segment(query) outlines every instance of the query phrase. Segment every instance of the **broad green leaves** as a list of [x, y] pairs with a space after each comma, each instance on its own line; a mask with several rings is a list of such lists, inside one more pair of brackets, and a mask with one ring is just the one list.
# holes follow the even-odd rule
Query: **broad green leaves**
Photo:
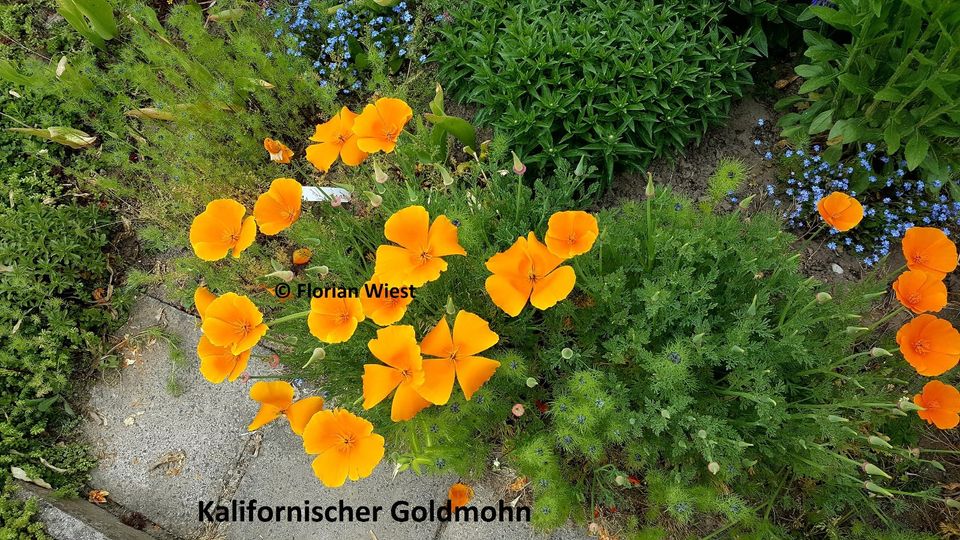
[[112, 39], [117, 36], [117, 27], [112, 8], [106, 0], [57, 0], [58, 7], [57, 11], [73, 28], [99, 48], [105, 48], [105, 41]]

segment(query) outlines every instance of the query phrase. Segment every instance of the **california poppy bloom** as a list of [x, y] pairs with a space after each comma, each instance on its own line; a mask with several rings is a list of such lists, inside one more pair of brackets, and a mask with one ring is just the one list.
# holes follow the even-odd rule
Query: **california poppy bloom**
[[397, 140], [405, 125], [413, 116], [412, 110], [405, 101], [395, 98], [380, 98], [373, 104], [367, 104], [362, 113], [357, 117], [353, 126], [353, 132], [357, 137], [357, 146], [364, 152], [371, 153], [382, 151], [389, 153], [395, 149]]
[[199, 368], [202, 376], [208, 381], [217, 385], [225, 380], [234, 381], [246, 370], [252, 349], [248, 349], [237, 354], [233, 354], [229, 347], [222, 347], [212, 344], [205, 335], [201, 335], [197, 349], [197, 354], [200, 360]]
[[534, 307], [543, 310], [548, 309], [568, 296], [572, 290], [576, 280], [575, 272], [571, 266], [560, 266], [563, 260], [549, 251], [545, 245], [538, 241], [532, 231], [527, 238], [519, 237], [509, 249], [494, 255], [484, 264], [493, 274], [486, 279], [485, 287], [493, 302], [511, 316], [517, 316], [529, 300]]
[[266, 235], [274, 235], [291, 226], [300, 216], [302, 201], [302, 185], [295, 180], [288, 178], [280, 178], [273, 181], [268, 191], [259, 196], [254, 207], [254, 216], [261, 232]]
[[307, 322], [310, 333], [322, 341], [328, 343], [341, 343], [350, 339], [356, 330], [358, 323], [363, 321], [365, 317], [360, 300], [353, 298], [341, 298], [321, 297], [311, 299], [310, 311]]
[[842, 192], [833, 192], [818, 201], [817, 206], [818, 211], [823, 220], [836, 230], [843, 232], [851, 229], [857, 225], [863, 219], [863, 207], [859, 201], [847, 194]]
[[[376, 291], [384, 284], [375, 276], [360, 289], [360, 300], [364, 314], [380, 326], [387, 326], [397, 322], [403, 317], [409, 304], [413, 301], [413, 297], [409, 294], [405, 297], [393, 298], [386, 294], [376, 295]], [[374, 296], [369, 296], [368, 291], [373, 292]]]
[[564, 211], [553, 213], [548, 222], [548, 228], [545, 238], [545, 243], [550, 252], [559, 257], [566, 259], [588, 252], [592, 247], [599, 234], [597, 219], [592, 215], [583, 211]]
[[901, 304], [915, 313], [932, 312], [939, 312], [947, 303], [947, 291], [946, 286], [940, 278], [926, 272], [910, 270], [902, 273], [892, 285], [896, 297]]
[[312, 469], [319, 480], [327, 487], [341, 487], [348, 476], [352, 482], [369, 476], [384, 457], [385, 452], [383, 436], [373, 433], [373, 425], [367, 420], [341, 409], [321, 411], [313, 415], [303, 431], [304, 450], [309, 454], [318, 454], [312, 464]]
[[326, 123], [316, 126], [315, 134], [309, 139], [320, 144], [309, 145], [306, 149], [306, 159], [312, 163], [318, 170], [327, 172], [339, 156], [347, 166], [357, 166], [367, 157], [367, 153], [359, 149], [357, 145], [357, 136], [352, 132], [357, 114], [344, 107]]
[[385, 223], [384, 232], [387, 239], [400, 245], [380, 245], [376, 253], [375, 274], [384, 282], [394, 286], [412, 285], [418, 287], [430, 281], [436, 280], [447, 267], [447, 263], [441, 258], [450, 255], [466, 255], [465, 250], [459, 245], [457, 227], [444, 215], [438, 216], [430, 226], [428, 210], [421, 206], [411, 206], [395, 212]]
[[323, 409], [324, 401], [322, 397], [316, 396], [310, 396], [294, 402], [294, 388], [287, 381], [260, 381], [251, 386], [250, 397], [261, 404], [259, 411], [248, 427], [248, 431], [253, 431], [273, 421], [282, 414], [287, 417], [292, 431], [298, 435], [302, 435], [307, 424], [314, 415]]
[[426, 374], [425, 381], [418, 391], [427, 400], [438, 405], [446, 404], [451, 395], [455, 377], [459, 384], [467, 401], [492, 376], [500, 365], [500, 362], [479, 356], [478, 354], [494, 346], [499, 340], [499, 336], [491, 330], [487, 321], [472, 313], [460, 310], [455, 320], [452, 334], [445, 315], [439, 322], [422, 340], [421, 351], [423, 355], [436, 358], [423, 360], [423, 369]]
[[905, 324], [897, 331], [896, 340], [904, 357], [917, 371], [920, 375], [929, 376], [937, 376], [942, 374], [957, 365], [960, 360], [960, 333], [947, 321], [928, 314], [921, 314]]
[[376, 364], [364, 364], [363, 387], [364, 409], [369, 409], [379, 403], [396, 390], [392, 403], [391, 418], [394, 422], [412, 419], [420, 411], [429, 406], [430, 402], [420, 395], [419, 390], [425, 379], [420, 348], [417, 344], [413, 327], [408, 325], [391, 326], [378, 330], [376, 338], [369, 341], [368, 346], [372, 354], [386, 365]]
[[953, 387], [936, 380], [932, 380], [925, 385], [921, 394], [915, 395], [913, 399], [914, 403], [925, 409], [917, 411], [919, 417], [943, 430], [955, 428], [960, 424], [960, 391]]
[[910, 270], [917, 270], [926, 272], [940, 279], [957, 268], [958, 260], [958, 253], [956, 245], [950, 240], [942, 230], [931, 227], [912, 227], [906, 231], [902, 241], [902, 251], [907, 264]]
[[231, 292], [225, 294], [214, 300], [207, 306], [202, 321], [202, 331], [212, 344], [222, 347], [229, 347], [231, 353], [237, 355], [244, 351], [251, 349], [266, 333], [268, 329], [267, 325], [263, 323], [263, 316], [256, 306], [248, 297], [235, 294]]
[[474, 495], [474, 491], [471, 487], [459, 482], [452, 485], [449, 489], [448, 494], [448, 498], [450, 502], [450, 508], [453, 513], [457, 508], [465, 506], [471, 501]]
[[304, 247], [295, 250], [292, 255], [292, 263], [295, 265], [304, 265], [310, 262], [312, 255], [312, 251], [308, 248]]
[[269, 155], [271, 161], [283, 164], [289, 164], [293, 154], [292, 150], [282, 143], [270, 138], [265, 138], [263, 144], [264, 148], [268, 151]]
[[244, 217], [246, 211], [243, 205], [233, 199], [219, 199], [209, 202], [204, 211], [193, 219], [190, 231], [190, 242], [197, 257], [207, 261], [214, 261], [223, 258], [229, 252], [236, 258], [255, 241], [257, 226], [253, 216]]
[[201, 286], [195, 290], [194, 297], [194, 303], [202, 322], [205, 312], [210, 303], [217, 298], [215, 294], [211, 292], [208, 288]]

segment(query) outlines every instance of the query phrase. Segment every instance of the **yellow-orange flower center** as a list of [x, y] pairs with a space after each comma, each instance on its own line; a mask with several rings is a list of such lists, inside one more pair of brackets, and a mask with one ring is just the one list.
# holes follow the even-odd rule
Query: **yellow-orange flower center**
[[923, 258], [922, 255], [918, 254], [914, 254], [911, 258], [913, 262], [919, 264], [923, 262]]
[[915, 292], [907, 296], [905, 300], [909, 304], [914, 305], [918, 304], [921, 300], [922, 298], [920, 294], [916, 292]]
[[419, 256], [419, 258], [421, 263], [425, 263], [426, 262], [432, 258], [431, 254], [426, 250], [422, 250]]
[[921, 339], [913, 342], [913, 348], [916, 353], [921, 355], [926, 354], [932, 350], [926, 340]]
[[385, 135], [386, 139], [392, 142], [395, 142], [397, 138], [398, 134], [396, 131], [390, 130], [391, 131], [387, 131]]
[[356, 438], [353, 434], [349, 434], [345, 435], [341, 434], [340, 436], [341, 440], [341, 446], [339, 450], [344, 453], [352, 450], [356, 443]]

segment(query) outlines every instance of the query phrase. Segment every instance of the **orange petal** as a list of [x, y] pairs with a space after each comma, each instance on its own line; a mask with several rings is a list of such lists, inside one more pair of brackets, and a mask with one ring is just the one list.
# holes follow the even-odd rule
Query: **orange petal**
[[526, 304], [532, 290], [532, 284], [529, 280], [511, 279], [498, 274], [495, 274], [488, 277], [485, 282], [485, 288], [494, 303], [505, 312], [512, 317], [517, 316]]
[[953, 272], [958, 266], [958, 254], [956, 245], [939, 229], [931, 227], [912, 227], [906, 231], [902, 241], [902, 250], [908, 266], [912, 270], [921, 270], [932, 274], [941, 279], [947, 274]]
[[345, 132], [349, 133], [352, 126], [355, 115], [345, 107], [340, 111], [334, 115], [326, 122], [322, 124], [316, 125], [314, 135], [309, 140], [320, 143], [326, 143], [338, 141]]
[[863, 208], [860, 202], [846, 193], [838, 192], [834, 192], [822, 198], [817, 203], [818, 211], [825, 222], [835, 229], [842, 232], [849, 230], [856, 226], [862, 220], [863, 214]]
[[472, 356], [471, 357], [459, 358], [456, 363], [456, 372], [457, 378], [466, 399], [470, 400], [472, 396], [484, 383], [490, 379], [500, 365], [500, 362], [482, 357]]
[[311, 416], [304, 428], [302, 434], [303, 443], [305, 452], [309, 454], [320, 454], [332, 448], [343, 441], [339, 433], [339, 421], [334, 411], [328, 410], [321, 410]]
[[330, 449], [318, 455], [312, 462], [312, 468], [316, 476], [327, 487], [339, 487], [344, 484], [348, 474], [349, 468], [349, 462], [343, 458], [340, 452], [335, 449]]
[[197, 349], [197, 354], [200, 359], [200, 371], [204, 378], [213, 384], [218, 384], [227, 379], [231, 381], [235, 380], [247, 367], [251, 351], [244, 351], [238, 355], [234, 355], [228, 347], [220, 347], [211, 343], [205, 335], [201, 335]]
[[454, 351], [454, 346], [450, 329], [444, 315], [438, 323], [423, 339], [421, 343], [421, 354], [441, 358], [449, 357]]
[[403, 285], [408, 284], [416, 287], [420, 287], [431, 281], [438, 279], [442, 272], [446, 271], [448, 265], [442, 258], [435, 257], [419, 262], [412, 267], [406, 275]]
[[268, 424], [276, 419], [282, 414], [282, 410], [274, 406], [267, 404], [263, 404], [254, 418], [248, 426], [248, 431], [253, 431]]
[[380, 434], [371, 434], [368, 436], [358, 439], [352, 452], [348, 464], [348, 476], [353, 481], [359, 480], [368, 477], [382, 460], [385, 453], [385, 440]]
[[341, 157], [344, 164], [351, 166], [356, 166], [363, 162], [369, 154], [359, 149], [356, 135], [351, 133], [344, 143], [340, 151]]
[[194, 298], [195, 306], [202, 321], [205, 312], [210, 303], [218, 297], [205, 287], [198, 287], [195, 291]]
[[363, 405], [364, 409], [369, 409], [381, 402], [403, 381], [403, 374], [398, 370], [387, 366], [376, 364], [365, 364], [362, 378], [363, 394], [364, 400]]
[[528, 279], [531, 272], [532, 262], [527, 251], [527, 241], [524, 237], [519, 237], [512, 246], [503, 252], [498, 253], [492, 256], [486, 261], [485, 265], [491, 273], [496, 274], [512, 279]]
[[327, 172], [339, 156], [343, 145], [338, 142], [325, 142], [318, 144], [310, 145], [306, 147], [306, 159], [318, 169], [323, 172]]
[[411, 270], [419, 261], [415, 258], [411, 252], [404, 248], [391, 245], [382, 245], [377, 248], [376, 255], [375, 268], [374, 272], [378, 277], [382, 283], [386, 283], [392, 286], [400, 286], [408, 284], [408, 277]]
[[401, 371], [417, 372], [422, 369], [422, 359], [420, 349], [416, 341], [414, 327], [407, 325], [399, 325], [378, 329], [376, 338], [368, 341], [368, 348], [374, 356], [386, 364]]
[[391, 419], [396, 422], [410, 420], [419, 412], [430, 405], [430, 402], [425, 399], [414, 389], [413, 385], [408, 382], [403, 382], [397, 387], [397, 391], [393, 399], [391, 411]]
[[385, 97], [377, 100], [375, 105], [380, 115], [383, 119], [385, 123], [398, 132], [404, 128], [405, 124], [413, 117], [413, 112], [407, 103], [400, 99]]
[[384, 234], [387, 239], [418, 255], [427, 251], [429, 236], [429, 214], [423, 206], [409, 206], [394, 213], [386, 222], [384, 226]]
[[466, 251], [461, 246], [458, 241], [458, 228], [444, 215], [440, 215], [435, 220], [429, 230], [428, 239], [428, 250], [431, 255], [435, 257], [441, 257], [449, 255], [466, 255]]
[[563, 259], [555, 255], [548, 250], [546, 246], [537, 239], [533, 232], [529, 232], [527, 239], [527, 252], [532, 263], [533, 273], [540, 279], [549, 274], [563, 262]]
[[314, 414], [322, 410], [324, 405], [324, 401], [322, 397], [316, 396], [311, 396], [297, 401], [290, 406], [285, 412], [293, 432], [298, 435], [302, 435], [305, 427]]
[[499, 336], [490, 329], [489, 323], [473, 313], [461, 310], [457, 315], [454, 325], [453, 338], [458, 356], [462, 357], [475, 355], [492, 347], [499, 341]]
[[554, 213], [548, 221], [548, 230], [545, 236], [545, 243], [549, 250], [554, 254], [565, 259], [570, 258], [588, 252], [592, 247], [599, 234], [596, 218], [587, 212], [579, 211], [565, 211]]
[[565, 299], [571, 293], [576, 281], [576, 275], [572, 267], [568, 266], [563, 266], [558, 268], [541, 280], [534, 284], [532, 293], [530, 299], [532, 305], [537, 308], [543, 310], [547, 309], [551, 307], [561, 300]]
[[254, 207], [254, 216], [259, 226], [261, 232], [267, 235], [274, 235], [289, 227], [298, 219], [301, 212], [302, 200], [302, 185], [295, 180], [288, 178], [280, 178], [273, 181], [268, 191], [259, 196]]
[[245, 213], [244, 207], [238, 202], [231, 199], [219, 199], [209, 202], [204, 211], [193, 219], [190, 231], [190, 242], [196, 255], [203, 260], [212, 261], [222, 259], [237, 243], [237, 239], [241, 233], [243, 217]]
[[248, 248], [254, 243], [257, 231], [257, 227], [254, 216], [248, 216], [243, 222], [237, 241], [232, 250], [232, 255], [234, 258], [238, 258], [242, 252]]
[[455, 376], [455, 366], [452, 360], [442, 358], [440, 359], [427, 359], [423, 361], [423, 368], [425, 375], [423, 384], [419, 386], [416, 390], [423, 398], [432, 403], [438, 405], [443, 405], [447, 403], [452, 393]]
[[389, 152], [393, 150], [396, 144], [385, 137], [389, 129], [381, 117], [375, 105], [368, 104], [360, 115], [356, 118], [352, 131], [357, 136], [357, 145], [360, 150], [369, 153], [373, 153], [381, 151], [385, 151]]
[[252, 385], [250, 392], [250, 398], [262, 404], [269, 404], [281, 411], [285, 410], [293, 404], [294, 388], [287, 381], [260, 381]]

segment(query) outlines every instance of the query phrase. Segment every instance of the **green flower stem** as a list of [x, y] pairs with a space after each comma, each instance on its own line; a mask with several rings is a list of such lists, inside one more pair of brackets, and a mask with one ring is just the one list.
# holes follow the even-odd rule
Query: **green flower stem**
[[868, 328], [868, 333], [873, 331], [881, 325], [902, 312], [904, 312], [907, 310], [902, 305], [899, 308], [889, 313], [877, 321]]
[[272, 327], [278, 324], [295, 320], [307, 318], [310, 314], [310, 310], [304, 311], [281, 317], [272, 321], [266, 324], [268, 327]]
[[886, 403], [847, 402], [838, 402], [840, 403], [822, 404], [788, 404], [788, 407], [801, 408], [818, 409], [843, 408], [850, 409], [873, 408], [891, 409], [896, 407], [896, 404]]
[[851, 360], [861, 357], [870, 355], [871, 351], [863, 351], [865, 352], [856, 353], [843, 358], [837, 362], [821, 368], [813, 369], [799, 372], [796, 376], [803, 376], [818, 373], [830, 374], [833, 370]]

